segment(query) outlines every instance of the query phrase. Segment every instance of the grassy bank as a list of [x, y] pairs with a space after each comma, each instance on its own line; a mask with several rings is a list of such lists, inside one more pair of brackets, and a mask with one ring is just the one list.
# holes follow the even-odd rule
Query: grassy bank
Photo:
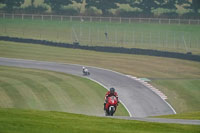
[[154, 49], [170, 51], [185, 52], [183, 53], [190, 51], [199, 55], [200, 51], [199, 41], [200, 29], [200, 25], [193, 25], [159, 24], [131, 23], [133, 24], [123, 23], [119, 24], [118, 22], [94, 22], [82, 21], [84, 22], [76, 21], [71, 21], [67, 20], [63, 21], [57, 20], [51, 21], [50, 18], [44, 18], [44, 21], [40, 20], [31, 20], [31, 18], [23, 20], [17, 19], [0, 19], [0, 35], [7, 36], [15, 37], [30, 38], [44, 40], [48, 40], [58, 42], [72, 43], [76, 41], [79, 41], [81, 45], [100, 46], [111, 46], [131, 48], [137, 48]]
[[179, 112], [187, 112], [196, 111], [200, 111], [200, 105], [199, 107], [200, 100], [199, 95], [200, 97], [200, 80], [199, 78], [197, 79], [188, 78], [184, 79], [162, 79], [154, 80], [153, 82], [154, 86], [162, 90], [162, 92], [168, 96], [170, 105], [171, 104], [176, 106], [173, 108]]
[[47, 133], [58, 133], [62, 132], [79, 133], [103, 133], [101, 132], [108, 133], [136, 133], [140, 132], [141, 133], [186, 133], [190, 132], [191, 133], [196, 133], [200, 132], [200, 128], [199, 125], [188, 125], [170, 124], [152, 123], [126, 120], [122, 120], [107, 118], [94, 117], [82, 115], [78, 115], [66, 113], [52, 112], [41, 111], [27, 110], [22, 110], [0, 109], [0, 131], [6, 133], [10, 132], [21, 133]]
[[[174, 59], [157, 57], [145, 56], [134, 55], [124, 54], [118, 54], [98, 52], [92, 51], [73, 49], [62, 48], [31, 44], [17, 43], [0, 41], [0, 57], [18, 58], [38, 60], [60, 62], [87, 65], [100, 67], [109, 69], [113, 70], [129, 75], [140, 77], [144, 77], [148, 78], [153, 79], [151, 83], [166, 94], [169, 98], [168, 100], [173, 107], [175, 107], [178, 113], [183, 112], [200, 110], [199, 104], [200, 104], [199, 98], [200, 96], [200, 81], [199, 83], [200, 75], [200, 63], [198, 62], [189, 61]], [[169, 80], [162, 80], [167, 79]]]
[[158, 116], [156, 117], [160, 118], [164, 118], [177, 119], [187, 119], [196, 120], [200, 120], [200, 112], [191, 112], [187, 113], [184, 113], [172, 115]]
[[[105, 92], [106, 94], [106, 89], [95, 83], [87, 79], [82, 78], [66, 74], [55, 72], [21, 68], [9, 67], [0, 66], [0, 107], [5, 108], [17, 108], [28, 109], [47, 110], [51, 110], [65, 112], [70, 112], [82, 114], [99, 115], [104, 115], [103, 107]], [[122, 105], [120, 105], [115, 115], [128, 115], [128, 112], [124, 109]]]

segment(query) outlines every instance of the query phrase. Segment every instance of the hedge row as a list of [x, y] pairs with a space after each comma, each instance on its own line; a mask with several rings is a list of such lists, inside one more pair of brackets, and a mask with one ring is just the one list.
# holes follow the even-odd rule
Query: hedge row
[[23, 38], [19, 38], [4, 36], [0, 36], [0, 40], [7, 41], [20, 42], [24, 43], [39, 44], [51, 46], [61, 47], [78, 49], [91, 50], [103, 52], [118, 53], [134, 54], [139, 55], [146, 55], [151, 56], [164, 57], [181, 59], [195, 61], [200, 62], [200, 55], [194, 55], [191, 53], [181, 53], [164, 51], [145, 49], [132, 48], [116, 47], [95, 46], [89, 46], [79, 45], [79, 43], [74, 43], [72, 44], [55, 42], [44, 40], [27, 39]]

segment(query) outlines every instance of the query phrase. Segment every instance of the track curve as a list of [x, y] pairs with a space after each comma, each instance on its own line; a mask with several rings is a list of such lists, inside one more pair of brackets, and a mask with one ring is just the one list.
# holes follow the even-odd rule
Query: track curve
[[[166, 115], [173, 114], [175, 113], [172, 107], [169, 105], [162, 99], [148, 88], [141, 83], [123, 74], [109, 70], [93, 67], [87, 67], [89, 70], [91, 74], [88, 78], [97, 81], [105, 87], [107, 88], [114, 87], [116, 88], [119, 95], [120, 100], [121, 100], [126, 108], [129, 112], [129, 115], [135, 117], [146, 117], [151, 116]], [[20, 59], [6, 58], [0, 57], [0, 65], [11, 66], [27, 68], [34, 68], [38, 69], [49, 70], [71, 74], [78, 76], [83, 76], [82, 73], [82, 66], [80, 65], [66, 64], [62, 63], [50, 62], [41, 61], [29, 60]]]

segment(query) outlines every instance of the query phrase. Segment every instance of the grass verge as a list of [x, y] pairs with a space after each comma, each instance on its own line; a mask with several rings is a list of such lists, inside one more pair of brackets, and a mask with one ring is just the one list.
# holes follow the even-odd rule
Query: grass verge
[[196, 120], [200, 120], [200, 112], [199, 111], [197, 112], [193, 112], [183, 113], [179, 114], [171, 115], [157, 116], [157, 118], [163, 118], [178, 119], [187, 119]]
[[196, 111], [200, 111], [200, 105], [199, 107], [200, 100], [199, 95], [200, 97], [200, 79], [191, 79], [187, 78], [189, 79], [158, 79], [153, 81], [153, 85], [158, 88], [165, 94], [169, 97], [168, 98], [167, 100], [170, 104], [175, 105], [174, 108], [176, 110], [179, 112], [187, 112]]
[[199, 125], [191, 125], [169, 124], [154, 123], [146, 122], [142, 122], [131, 120], [122, 120], [107, 118], [96, 117], [81, 115], [77, 115], [68, 113], [52, 112], [42, 111], [28, 110], [6, 109], [0, 109], [0, 131], [7, 133], [11, 132], [20, 133], [48, 133], [59, 133], [63, 132], [78, 133], [103, 133], [101, 132], [108, 133], [136, 133], [140, 132], [141, 133], [186, 133], [190, 132], [191, 133], [196, 133], [200, 132], [200, 128]]

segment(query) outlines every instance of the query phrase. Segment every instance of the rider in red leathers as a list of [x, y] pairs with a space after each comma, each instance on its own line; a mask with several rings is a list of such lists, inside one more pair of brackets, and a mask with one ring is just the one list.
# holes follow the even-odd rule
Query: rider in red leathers
[[118, 97], [118, 95], [116, 91], [115, 93], [115, 88], [110, 88], [110, 91], [107, 92], [105, 96], [104, 109], [105, 111], [106, 109], [106, 105], [108, 97], [113, 96], [114, 96], [118, 99], [117, 100], [119, 104]]

